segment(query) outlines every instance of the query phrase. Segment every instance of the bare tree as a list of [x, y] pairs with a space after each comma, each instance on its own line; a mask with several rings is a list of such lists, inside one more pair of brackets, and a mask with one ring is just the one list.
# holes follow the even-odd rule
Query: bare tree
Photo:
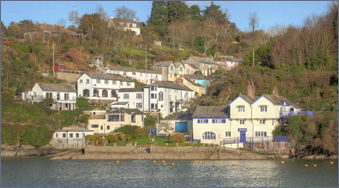
[[251, 29], [252, 27], [252, 34], [253, 34], [255, 30], [259, 25], [259, 18], [257, 17], [257, 13], [255, 12], [251, 12], [249, 15], [249, 25]]
[[100, 15], [101, 19], [105, 21], [108, 21], [108, 17], [106, 12], [102, 6], [101, 5], [97, 5], [96, 12], [96, 13]]
[[136, 18], [136, 11], [132, 10], [133, 9], [129, 9], [125, 6], [121, 6], [123, 7], [119, 7], [114, 10], [115, 14], [116, 19], [117, 18], [124, 19], [131, 19]]
[[58, 22], [57, 21], [57, 25], [62, 26], [60, 27], [65, 27], [66, 25], [66, 20], [64, 18], [60, 18]]
[[68, 17], [69, 21], [71, 21], [73, 24], [73, 26], [75, 22], [75, 25], [79, 25], [80, 23], [80, 18], [78, 13], [75, 9], [75, 11], [72, 11], [70, 12]]

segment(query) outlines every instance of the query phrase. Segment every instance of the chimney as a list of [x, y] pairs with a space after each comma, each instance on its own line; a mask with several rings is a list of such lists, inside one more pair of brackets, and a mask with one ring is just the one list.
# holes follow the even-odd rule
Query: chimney
[[276, 85], [273, 89], [272, 94], [276, 96], [280, 96], [278, 94], [278, 89]]
[[247, 89], [247, 95], [250, 97], [255, 98], [255, 87], [253, 82], [252, 80], [252, 84], [251, 86], [250, 81], [248, 86]]
[[153, 65], [156, 64], [155, 58], [153, 61]]

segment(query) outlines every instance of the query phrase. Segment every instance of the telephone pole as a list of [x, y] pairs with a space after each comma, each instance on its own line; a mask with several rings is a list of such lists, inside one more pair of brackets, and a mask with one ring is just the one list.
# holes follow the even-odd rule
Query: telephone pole
[[147, 69], [147, 44], [145, 45], [146, 47], [146, 56], [145, 65], [145, 69]]
[[55, 72], [54, 68], [55, 70], [54, 65], [54, 39], [53, 41], [53, 76], [55, 76], [55, 75], [54, 71]]
[[74, 10], [74, 19], [73, 17], [74, 24], [74, 28], [75, 26], [75, 7], [77, 6], [73, 6]]

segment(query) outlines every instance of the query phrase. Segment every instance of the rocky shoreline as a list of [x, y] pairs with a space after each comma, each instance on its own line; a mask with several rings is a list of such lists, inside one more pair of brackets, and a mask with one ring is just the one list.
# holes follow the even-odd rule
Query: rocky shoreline
[[[207, 147], [201, 147], [183, 146], [174, 147], [154, 146], [148, 147], [136, 146], [128, 147], [120, 146], [116, 147], [110, 146], [88, 146], [83, 150], [73, 150], [57, 149], [51, 146], [38, 147], [30, 146], [15, 146], [1, 145], [1, 157], [35, 156], [45, 156], [52, 160], [253, 160], [276, 159], [288, 159], [289, 155], [266, 154], [262, 154], [250, 151], [227, 148]], [[306, 160], [317, 159], [338, 159], [338, 155], [332, 155], [328, 157], [324, 155], [312, 155], [310, 156], [306, 156], [301, 159], [308, 159]]]

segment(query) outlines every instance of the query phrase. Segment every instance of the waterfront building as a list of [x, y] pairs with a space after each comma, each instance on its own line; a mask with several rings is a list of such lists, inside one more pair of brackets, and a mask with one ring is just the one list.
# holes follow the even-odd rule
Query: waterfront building
[[143, 88], [131, 88], [129, 89], [121, 89], [117, 91], [118, 98], [118, 102], [115, 102], [111, 104], [111, 108], [128, 108], [137, 109], [141, 111], [144, 111], [143, 108], [144, 105]]
[[77, 88], [78, 96], [80, 97], [84, 97], [89, 99], [112, 100], [117, 100], [116, 90], [118, 90], [122, 88], [134, 88], [135, 86], [135, 82], [130, 78], [128, 78], [120, 76], [116, 76], [112, 74], [95, 73], [91, 72], [88, 72], [84, 73], [78, 78], [77, 83]]
[[202, 143], [207, 143], [220, 144], [224, 141], [236, 143], [237, 142], [245, 142], [248, 137], [254, 138], [265, 137], [269, 137], [273, 136], [273, 131], [280, 123], [281, 118], [287, 117], [291, 115], [302, 114], [310, 114], [301, 111], [299, 107], [284, 97], [278, 95], [278, 88], [274, 87], [272, 95], [264, 94], [260, 96], [255, 96], [255, 87], [252, 81], [252, 84], [249, 83], [247, 90], [247, 95], [243, 95], [241, 94], [229, 103], [227, 107], [206, 106], [198, 106], [192, 117], [193, 117], [193, 136], [194, 140], [198, 140]]
[[145, 127], [144, 126], [144, 118], [146, 118], [146, 114], [137, 109], [116, 108], [108, 111], [103, 115], [91, 115], [88, 121], [88, 125], [86, 129], [94, 131], [94, 133], [102, 134], [105, 135], [123, 126], [128, 125], [137, 126], [141, 128]]
[[79, 149], [85, 147], [85, 143], [86, 143], [85, 137], [88, 135], [94, 135], [94, 132], [95, 131], [82, 128], [71, 128], [73, 127], [66, 128], [66, 127], [61, 130], [58, 130], [53, 133], [53, 136], [50, 142], [50, 144], [57, 148], [68, 148]]
[[53, 99], [53, 103], [51, 105], [50, 103], [50, 108], [54, 110], [75, 110], [76, 96], [77, 98], [76, 91], [71, 84], [67, 84], [45, 83], [36, 83], [33, 87], [31, 91], [23, 92], [22, 95], [22, 99], [23, 101], [32, 102], [37, 102], [39, 103], [48, 98]]

